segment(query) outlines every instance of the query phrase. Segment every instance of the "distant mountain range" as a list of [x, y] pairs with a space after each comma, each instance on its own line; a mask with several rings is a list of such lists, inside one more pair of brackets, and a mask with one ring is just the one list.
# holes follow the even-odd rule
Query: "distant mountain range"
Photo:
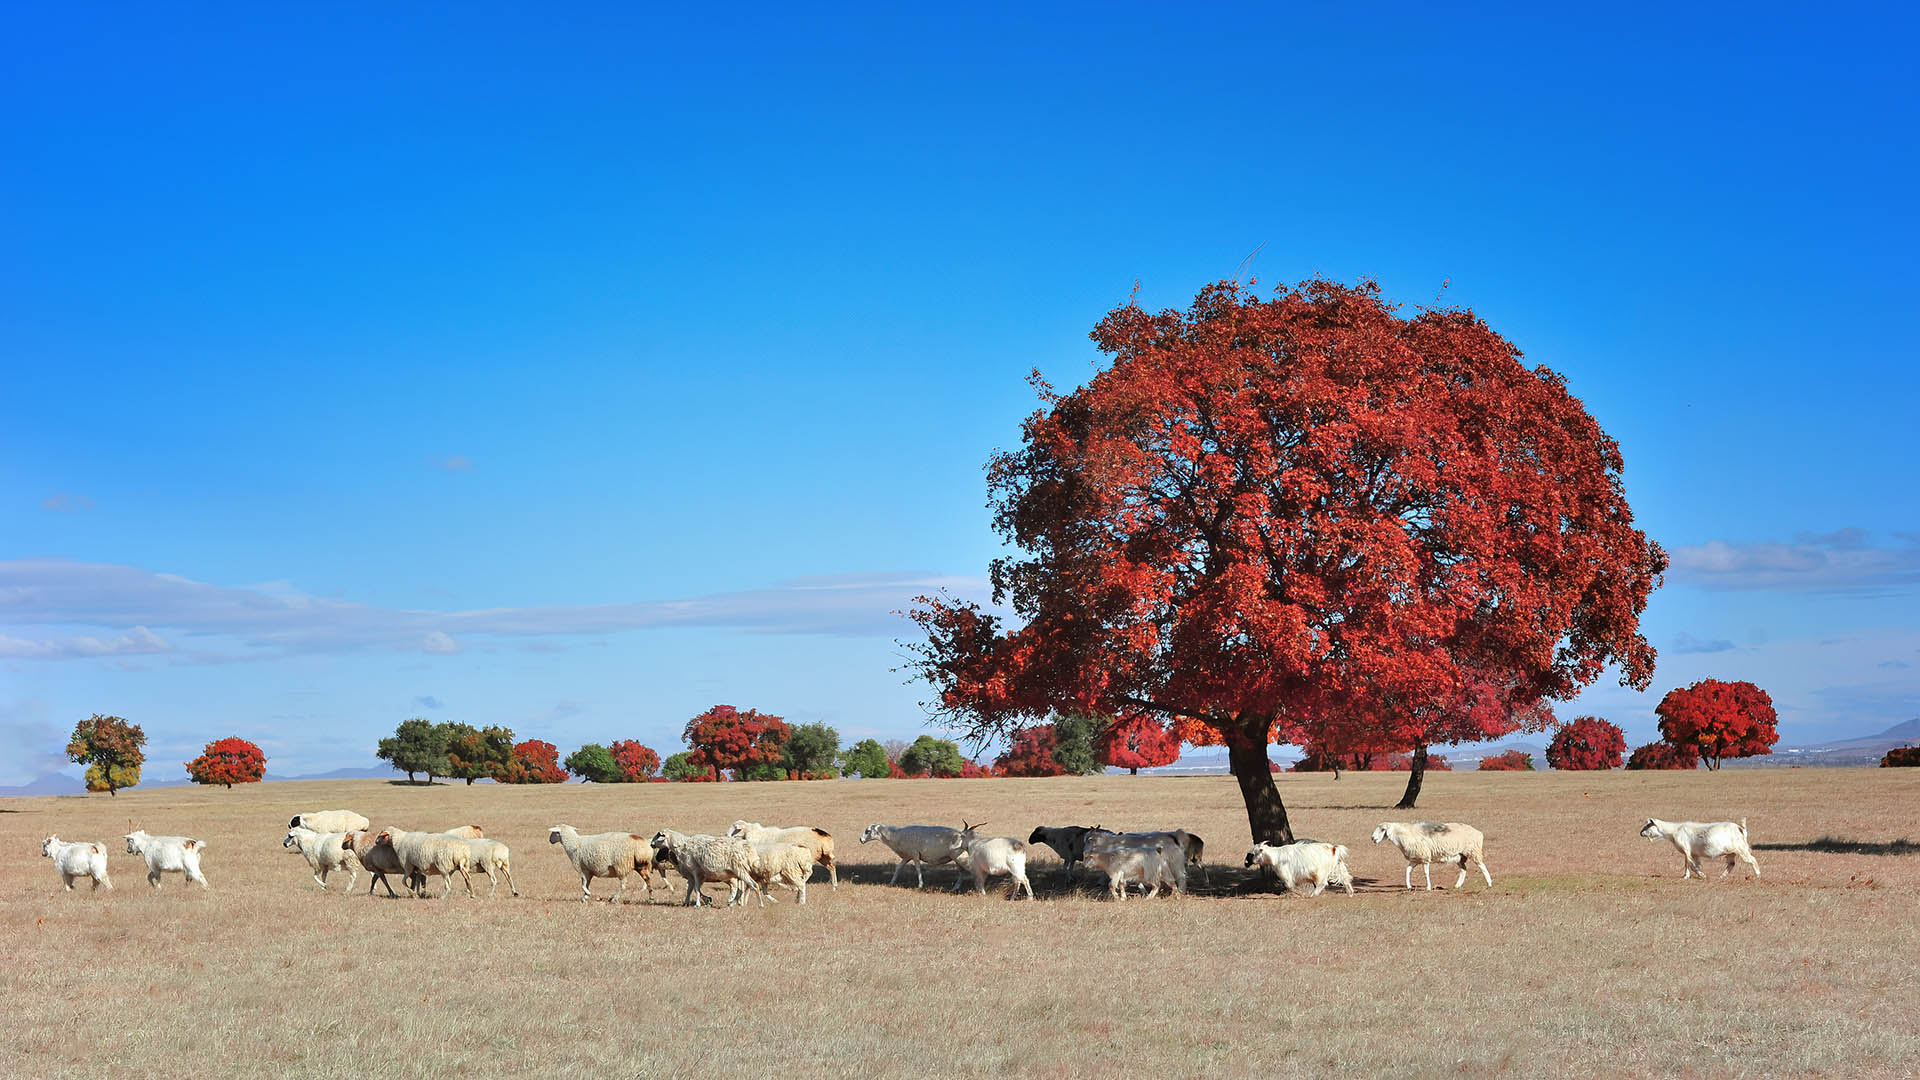
[[[82, 780], [60, 772], [46, 772], [24, 785], [0, 788], [0, 797], [54, 796], [84, 794], [85, 788]], [[279, 776], [269, 772], [262, 778], [264, 782], [394, 777], [396, 775], [390, 767], [366, 768], [337, 768], [328, 772], [290, 776]], [[181, 778], [162, 781], [144, 781], [139, 785], [139, 789], [182, 787], [191, 784], [190, 780]]]

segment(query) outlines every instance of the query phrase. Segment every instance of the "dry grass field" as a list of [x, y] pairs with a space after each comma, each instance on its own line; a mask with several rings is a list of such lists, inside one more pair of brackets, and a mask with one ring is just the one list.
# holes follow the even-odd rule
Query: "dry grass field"
[[[10, 1076], [153, 1075], [237, 1076], [678, 1075], [1259, 1075], [1902, 1076], [1920, 1069], [1920, 855], [1821, 851], [1823, 836], [1873, 843], [1920, 838], [1920, 770], [1850, 770], [1679, 773], [1431, 775], [1418, 813], [1392, 812], [1402, 775], [1286, 776], [1280, 781], [1299, 833], [1349, 844], [1359, 892], [1313, 899], [1236, 891], [1247, 832], [1234, 783], [1226, 777], [546, 787], [403, 787], [379, 781], [279, 783], [224, 790], [170, 788], [79, 798], [0, 800], [0, 1072]], [[957, 823], [963, 816], [1023, 837], [1036, 823], [1190, 827], [1208, 838], [1216, 894], [1114, 905], [1087, 887], [1066, 895], [1051, 853], [1036, 856], [1038, 903], [948, 894], [952, 870], [933, 871], [926, 891], [887, 886], [890, 854], [856, 839], [868, 821]], [[734, 818], [823, 825], [837, 836], [846, 868], [837, 893], [819, 883], [806, 907], [689, 910], [630, 888], [626, 904], [580, 904], [576, 878], [545, 828], [718, 831]], [[413, 900], [321, 893], [300, 857], [279, 845], [292, 812], [346, 806], [383, 823], [434, 829], [475, 821], [514, 847], [521, 898]], [[1397, 852], [1367, 842], [1373, 824], [1393, 817], [1468, 821], [1486, 830], [1494, 887], [1406, 893]], [[1764, 877], [1682, 882], [1677, 852], [1635, 835], [1644, 817], [1748, 818]], [[210, 893], [170, 876], [157, 893], [118, 841], [129, 817], [149, 831], [205, 838]], [[64, 894], [38, 843], [45, 834], [113, 842], [114, 892]]]

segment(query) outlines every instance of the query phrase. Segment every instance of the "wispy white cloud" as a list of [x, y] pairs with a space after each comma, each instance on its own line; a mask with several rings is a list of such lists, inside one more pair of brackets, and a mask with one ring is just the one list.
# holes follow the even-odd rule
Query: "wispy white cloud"
[[90, 509], [95, 505], [94, 500], [86, 496], [72, 493], [57, 492], [47, 497], [42, 503], [42, 508], [49, 511], [61, 513], [75, 513]]
[[1712, 653], [1728, 651], [1736, 647], [1732, 642], [1724, 639], [1706, 639], [1696, 638], [1689, 634], [1683, 632], [1676, 635], [1671, 647], [1674, 652], [1683, 654]]
[[798, 580], [757, 589], [670, 600], [449, 611], [394, 609], [311, 595], [282, 582], [251, 586], [218, 585], [122, 565], [37, 559], [0, 562], [0, 635], [19, 627], [57, 625], [81, 632], [54, 641], [1, 636], [0, 656], [46, 660], [173, 651], [174, 645], [149, 626], [178, 637], [232, 639], [245, 649], [180, 651], [177, 662], [207, 662], [247, 657], [374, 648], [449, 655], [474, 639], [510, 638], [535, 639], [676, 627], [726, 628], [762, 633], [874, 636], [898, 635], [906, 626], [897, 615], [915, 596], [944, 589], [965, 594], [982, 593], [985, 583], [973, 578], [904, 574], [856, 575]]
[[1821, 534], [1801, 533], [1790, 542], [1737, 543], [1720, 540], [1672, 549], [1671, 579], [1678, 582], [1722, 589], [1835, 592], [1886, 591], [1920, 584], [1920, 537], [1907, 533], [1895, 533], [1896, 544], [1876, 546], [1862, 529], [1849, 528]]
[[470, 471], [473, 467], [471, 460], [464, 455], [456, 454], [445, 458], [439, 463], [442, 469], [452, 472], [461, 472]]

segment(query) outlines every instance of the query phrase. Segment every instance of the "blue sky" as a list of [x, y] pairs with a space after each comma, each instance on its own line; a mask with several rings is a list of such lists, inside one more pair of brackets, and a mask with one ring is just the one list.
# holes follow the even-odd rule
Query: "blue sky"
[[372, 740], [409, 715], [502, 724], [562, 745], [635, 736], [670, 751], [686, 718], [717, 701], [834, 723], [846, 737], [914, 735], [921, 692], [893, 672], [904, 627], [888, 614], [928, 587], [974, 590], [994, 554], [980, 466], [1033, 406], [1028, 369], [1071, 387], [1091, 371], [1090, 326], [1136, 287], [1147, 306], [1179, 305], [1247, 257], [1263, 282], [1372, 276], [1398, 301], [1466, 304], [1570, 384], [1623, 446], [1633, 507], [1677, 561], [1644, 626], [1663, 653], [1652, 696], [1600, 684], [1560, 715], [1597, 710], [1646, 739], [1658, 693], [1707, 675], [1754, 679], [1775, 693], [1788, 743], [1877, 730], [1920, 713], [1920, 547], [1913, 454], [1916, 114], [1912, 16], [1895, 7], [1701, 14], [1675, 8], [1469, 18], [1435, 9], [1334, 13], [1261, 5], [1189, 13], [1158, 6], [940, 18], [880, 9], [680, 17], [477, 5], [431, 12], [237, 7], [16, 10], [0, 50], [0, 347], [8, 402], [0, 428], [0, 785], [52, 768], [72, 722], [98, 710], [144, 723], [157, 778], [222, 734], [256, 738], [282, 774], [369, 763]]

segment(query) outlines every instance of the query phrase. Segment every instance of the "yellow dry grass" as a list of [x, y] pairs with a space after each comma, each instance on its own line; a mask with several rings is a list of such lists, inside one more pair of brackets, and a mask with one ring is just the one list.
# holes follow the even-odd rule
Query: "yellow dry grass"
[[[1233, 894], [1247, 832], [1235, 785], [1227, 777], [546, 787], [403, 787], [375, 780], [136, 790], [119, 798], [0, 799], [0, 1001], [6, 1004], [0, 1072], [8, 1075], [433, 1076], [574, 1073], [593, 1076], [792, 1075], [1495, 1074], [1557, 1076], [1912, 1075], [1920, 1065], [1920, 855], [1838, 854], [1798, 847], [1829, 836], [1879, 843], [1920, 838], [1920, 770], [1432, 775], [1419, 812], [1392, 812], [1403, 775], [1287, 776], [1280, 781], [1299, 833], [1348, 844], [1361, 888], [1355, 897]], [[1217, 895], [1119, 904], [1062, 889], [1051, 853], [1036, 856], [1038, 903], [950, 895], [951, 869], [933, 871], [926, 892], [888, 885], [890, 854], [856, 839], [868, 821], [955, 823], [964, 817], [1022, 837], [1035, 825], [1187, 826], [1207, 837]], [[720, 831], [735, 817], [829, 828], [846, 866], [837, 893], [818, 882], [806, 907], [689, 910], [665, 902], [582, 905], [573, 873], [545, 828]], [[294, 811], [353, 807], [381, 824], [437, 829], [473, 821], [512, 845], [522, 898], [419, 900], [322, 893], [281, 839]], [[1379, 820], [1462, 820], [1485, 830], [1495, 887], [1406, 893], [1398, 854], [1366, 839]], [[1644, 817], [1748, 818], [1764, 877], [1683, 883], [1676, 851], [1635, 835]], [[209, 893], [170, 876], [158, 893], [117, 840], [129, 817], [146, 829], [206, 839]], [[45, 834], [110, 842], [116, 891], [63, 893], [37, 845]]]

